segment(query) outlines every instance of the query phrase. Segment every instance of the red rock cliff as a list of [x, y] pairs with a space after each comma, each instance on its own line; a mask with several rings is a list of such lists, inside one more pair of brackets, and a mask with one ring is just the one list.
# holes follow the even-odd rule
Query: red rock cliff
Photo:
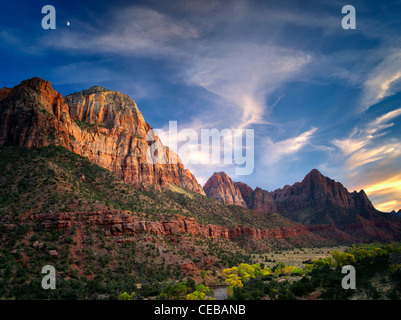
[[203, 188], [207, 196], [223, 202], [229, 204], [237, 205], [246, 207], [247, 206], [241, 194], [239, 187], [235, 185], [231, 179], [226, 173], [222, 172], [216, 172], [210, 177], [206, 183]]
[[298, 182], [291, 186], [287, 186], [282, 189], [278, 189], [271, 193], [277, 205], [279, 211], [293, 211], [306, 208], [322, 208], [326, 206], [336, 205], [345, 209], [357, 208], [369, 210], [375, 210], [363, 191], [350, 193], [348, 191], [342, 184], [322, 175], [318, 170], [314, 169], [306, 175], [302, 182]]
[[248, 236], [258, 240], [265, 239], [271, 239], [288, 238], [296, 236], [310, 234], [307, 226], [298, 225], [287, 227], [283, 227], [268, 229], [259, 229], [250, 227], [240, 226], [230, 229], [222, 226], [212, 225], [201, 225], [192, 217], [177, 216], [171, 219], [165, 219], [161, 218], [160, 221], [154, 221], [146, 220], [142, 214], [133, 214], [127, 211], [96, 211], [92, 212], [69, 212], [53, 214], [47, 213], [35, 215], [31, 215], [29, 219], [42, 223], [44, 227], [60, 229], [65, 228], [71, 228], [74, 223], [82, 223], [104, 227], [106, 235], [139, 234], [137, 233], [148, 232], [157, 235], [170, 235], [191, 234], [195, 236], [200, 235], [210, 238], [221, 238], [231, 240], [240, 236]]
[[[204, 191], [190, 171], [186, 169], [177, 155], [163, 146], [156, 134], [153, 141], [147, 141], [146, 136], [151, 129], [150, 125], [145, 122], [141, 113], [132, 99], [126, 95], [99, 87], [93, 87], [88, 90], [68, 96], [64, 101], [63, 96], [54, 90], [49, 82], [39, 78], [33, 78], [22, 82], [12, 89], [4, 88], [0, 90], [0, 145], [10, 142], [27, 147], [44, 147], [52, 144], [62, 146], [76, 153], [86, 157], [91, 161], [115, 173], [127, 182], [139, 186], [146, 186], [153, 185], [157, 187], [162, 187], [171, 183], [204, 195]], [[154, 163], [147, 161], [146, 153], [153, 142], [159, 146], [158, 150], [165, 150], [165, 157], [175, 160], [175, 163]]]
[[[84, 129], [74, 134], [77, 142], [71, 145], [73, 151], [86, 157], [90, 160], [116, 173], [127, 182], [136, 185], [157, 185], [162, 187], [171, 183], [175, 184], [198, 193], [204, 194], [203, 190], [191, 172], [185, 168], [180, 159], [173, 151], [162, 145], [157, 135], [151, 135], [152, 128], [145, 121], [135, 102], [128, 96], [118, 92], [108, 90], [101, 87], [93, 87], [88, 90], [67, 96], [66, 101], [70, 109], [71, 118], [79, 123]], [[157, 144], [159, 150], [165, 150], [164, 158], [166, 163], [149, 163], [147, 156], [152, 143]], [[175, 163], [168, 163], [169, 158]]]

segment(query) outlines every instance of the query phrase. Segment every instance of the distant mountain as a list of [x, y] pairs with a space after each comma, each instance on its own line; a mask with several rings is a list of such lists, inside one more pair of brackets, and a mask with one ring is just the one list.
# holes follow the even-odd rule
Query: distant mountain
[[[193, 277], [199, 282], [205, 281], [204, 270], [212, 283], [218, 280], [217, 271], [250, 260], [250, 253], [268, 252], [293, 248], [345, 245], [362, 242], [400, 240], [401, 219], [392, 214], [384, 214], [375, 209], [363, 191], [350, 193], [340, 184], [313, 170], [301, 182], [271, 192], [258, 188], [254, 190], [243, 182], [233, 182], [225, 172], [217, 172], [208, 180], [203, 189], [174, 152], [164, 147], [156, 134], [153, 141], [147, 141], [146, 137], [153, 129], [145, 121], [134, 101], [126, 95], [97, 86], [63, 97], [52, 88], [50, 83], [39, 78], [32, 78], [11, 89], [0, 89], [0, 221], [1, 248], [4, 269], [2, 297], [48, 298], [40, 287], [40, 271], [44, 264], [50, 263], [56, 268], [62, 296], [69, 298], [104, 298], [104, 293], [117, 295], [119, 290], [130, 292], [137, 289], [136, 284], [159, 283], [169, 280]], [[153, 164], [146, 161], [146, 150], [153, 143], [166, 151], [165, 157], [176, 157], [177, 164]]]
[[[28, 167], [25, 163], [21, 175], [35, 171], [36, 176], [24, 182], [24, 188], [17, 188], [5, 198], [3, 208], [0, 204], [0, 212], [4, 216], [10, 209], [10, 199], [14, 199], [12, 207], [19, 212], [34, 212], [30, 208], [35, 208], [35, 215], [41, 215], [48, 220], [57, 220], [53, 223], [56, 227], [70, 224], [63, 218], [66, 213], [88, 215], [112, 212], [118, 207], [137, 215], [144, 207], [147, 212], [156, 213], [155, 198], [166, 215], [153, 215], [154, 224], [147, 222], [140, 226], [126, 221], [114, 229], [136, 233], [143, 230], [166, 236], [164, 232], [177, 234], [181, 232], [195, 234], [199, 232], [209, 237], [219, 237], [230, 240], [243, 237], [255, 239], [254, 248], [267, 245], [260, 240], [282, 242], [291, 246], [293, 242], [305, 245], [316, 243], [336, 244], [336, 241], [327, 241], [301, 225], [276, 214], [267, 219], [262, 215], [248, 209], [239, 189], [225, 173], [217, 173], [205, 187], [209, 195], [220, 196], [222, 201], [237, 205], [230, 208], [219, 202], [211, 202], [210, 198], [204, 197], [205, 193], [189, 170], [185, 169], [179, 157], [172, 151], [164, 147], [156, 134], [153, 141], [147, 141], [146, 137], [152, 129], [145, 121], [135, 102], [127, 95], [98, 86], [63, 97], [52, 88], [50, 82], [37, 78], [25, 80], [12, 89], [6, 88], [0, 89], [0, 150], [4, 157], [4, 168], [10, 168], [13, 157], [28, 157], [36, 163], [47, 163], [44, 167]], [[132, 198], [128, 189], [112, 198], [113, 188], [100, 197], [97, 193], [107, 182], [91, 174], [98, 164], [136, 189], [149, 193], [153, 196]], [[153, 142], [166, 151], [166, 157], [176, 157], [177, 164], [149, 164], [146, 159], [146, 151]], [[48, 171], [48, 166], [52, 176], [57, 176], [57, 180], [45, 179], [42, 187], [44, 199], [21, 202], [25, 189], [36, 189], [37, 180]], [[196, 218], [196, 223], [185, 219], [176, 226], [170, 226], [171, 213], [178, 210], [180, 215]], [[11, 173], [2, 179], [3, 185], [17, 185], [22, 178]], [[86, 158], [93, 165], [84, 172], [72, 166], [73, 161], [78, 167], [82, 160], [79, 156]], [[79, 207], [67, 207], [71, 200], [81, 198]], [[71, 157], [68, 167], [58, 158]], [[154, 190], [168, 194], [169, 198], [154, 194]], [[46, 196], [48, 190], [55, 190], [50, 200]], [[80, 194], [76, 194], [81, 186], [88, 184]], [[44, 152], [46, 160], [36, 152]], [[191, 224], [198, 225], [195, 229], [191, 229]], [[164, 226], [175, 230], [166, 231]], [[122, 205], [127, 200], [130, 206]], [[109, 220], [106, 227], [111, 227]]]
[[215, 172], [207, 181], [203, 188], [207, 196], [226, 203], [228, 204], [232, 204], [246, 207], [247, 205], [244, 200], [241, 194], [239, 187], [234, 184], [231, 179], [226, 173], [222, 172]]
[[391, 211], [391, 215], [392, 214], [400, 218], [401, 218], [401, 209], [397, 212], [394, 210]]
[[[330, 237], [340, 239], [352, 239], [356, 241], [384, 241], [401, 238], [401, 220], [392, 215], [377, 211], [363, 190], [350, 192], [340, 183], [322, 175], [318, 170], [313, 169], [302, 181], [271, 192], [262, 189], [258, 187], [254, 190], [243, 182], [234, 182], [235, 186], [239, 189], [247, 207], [261, 213], [267, 214], [277, 212], [285, 217], [308, 226], [313, 232]], [[214, 180], [214, 189], [220, 191], [216, 194], [206, 192], [207, 195], [221, 201], [226, 201], [220, 195], [230, 193], [231, 188], [226, 190], [226, 184], [222, 183], [218, 185], [219, 180]], [[241, 198], [236, 200], [241, 204]]]
[[[31, 149], [55, 146], [61, 147], [110, 171], [136, 189], [169, 192], [173, 202], [165, 201], [164, 212], [173, 212], [177, 205], [183, 206], [182, 215], [189, 213], [202, 225], [218, 225], [224, 238], [231, 240], [249, 236], [254, 239], [290, 239], [302, 243], [351, 243], [361, 241], [386, 241], [400, 238], [401, 220], [394, 215], [381, 213], [375, 209], [363, 190], [350, 193], [342, 184], [322, 175], [318, 170], [312, 170], [302, 181], [271, 192], [259, 188], [253, 189], [241, 182], [233, 182], [229, 176], [223, 172], [215, 173], [202, 188], [190, 171], [186, 169], [177, 155], [163, 144], [155, 134], [153, 141], [146, 141], [152, 129], [145, 121], [136, 104], [129, 96], [97, 86], [63, 97], [52, 88], [49, 82], [39, 78], [32, 78], [11, 89], [7, 88], [0, 89], [0, 147], [11, 144]], [[161, 164], [148, 162], [146, 158], [147, 149], [154, 143], [167, 159], [174, 158], [176, 163]], [[202, 230], [211, 237], [217, 232], [211, 227]], [[18, 190], [13, 194], [12, 199], [21, 199]], [[220, 206], [210, 202], [211, 198], [218, 199]], [[198, 194], [200, 198], [194, 198], [191, 192]], [[14, 208], [22, 204], [16, 200]], [[185, 224], [181, 227], [189, 231]], [[233, 206], [224, 206], [222, 202]], [[17, 151], [10, 149], [10, 153]]]
[[[152, 128], [145, 121], [135, 102], [129, 96], [97, 86], [84, 91], [70, 95], [64, 98], [52, 88], [50, 82], [37, 78], [32, 78], [11, 89], [7, 88], [0, 89], [0, 146], [8, 142], [29, 148], [55, 145], [64, 147], [115, 173], [125, 181], [133, 185], [144, 187], [153, 185], [160, 188], [172, 183], [193, 191], [204, 194], [203, 189], [189, 170], [185, 169], [180, 159], [173, 151], [164, 147], [156, 134], [153, 141], [147, 141], [146, 136]], [[166, 149], [166, 157], [176, 160], [176, 164], [157, 164], [149, 163], [146, 158], [146, 152], [152, 143], [158, 144], [158, 150]]]
[[271, 193], [272, 196], [275, 201], [280, 212], [291, 212], [302, 209], [310, 208], [319, 209], [328, 206], [336, 206], [347, 209], [355, 208], [370, 211], [375, 210], [373, 206], [363, 190], [359, 192], [355, 191], [351, 193], [340, 183], [322, 175], [318, 170], [314, 169], [308, 173], [302, 181], [290, 186], [286, 186], [282, 189], [278, 189]]
[[235, 182], [235, 184], [240, 190], [244, 200], [249, 208], [253, 209], [259, 212], [265, 213], [274, 212], [278, 212], [278, 208], [276, 203], [271, 193], [258, 187], [254, 190], [247, 185], [241, 182]]
[[206, 194], [210, 197], [231, 204], [243, 205], [245, 202], [247, 207], [260, 212], [291, 212], [308, 208], [319, 209], [328, 206], [338, 206], [345, 209], [356, 208], [374, 212], [374, 208], [364, 191], [350, 193], [342, 184], [322, 175], [318, 170], [314, 169], [306, 175], [302, 182], [298, 182], [291, 186], [288, 185], [283, 188], [270, 192], [262, 189], [258, 187], [254, 190], [243, 182], [234, 182], [223, 172], [215, 173], [207, 182], [204, 187]]

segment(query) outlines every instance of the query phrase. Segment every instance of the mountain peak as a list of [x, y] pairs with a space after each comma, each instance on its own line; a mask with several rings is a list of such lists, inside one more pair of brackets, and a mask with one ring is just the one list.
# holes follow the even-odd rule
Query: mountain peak
[[[347, 210], [354, 208], [368, 212], [373, 212], [375, 209], [364, 191], [355, 191], [351, 193], [340, 183], [323, 175], [318, 169], [312, 169], [304, 178], [301, 182], [296, 182], [292, 186], [287, 185], [280, 189], [270, 192], [258, 187], [254, 189], [241, 182], [237, 182], [233, 183], [228, 175], [224, 172], [215, 172], [204, 186], [205, 193], [209, 196], [227, 203], [242, 205], [242, 201], [236, 202], [233, 198], [238, 199], [242, 197], [247, 207], [263, 213], [278, 212], [292, 212], [308, 208], [318, 209], [335, 206], [343, 208]], [[235, 189], [238, 189], [239, 195]]]
[[[323, 208], [321, 207], [336, 205], [343, 208], [348, 209], [355, 207], [355, 199], [342, 184], [325, 176], [319, 171], [316, 169], [312, 169], [301, 182], [296, 183], [289, 188], [279, 189], [275, 191], [273, 196], [276, 200], [280, 210], [298, 210], [310, 207], [315, 208]], [[358, 196], [358, 198], [362, 204], [362, 194]]]
[[87, 94], [95, 93], [100, 92], [105, 92], [112, 91], [101, 86], [95, 85], [84, 91]]
[[210, 177], [206, 183], [203, 188], [207, 196], [223, 202], [229, 204], [237, 205], [246, 207], [246, 204], [242, 196], [239, 188], [231, 179], [226, 173], [222, 171], [223, 172], [216, 172]]
[[50, 82], [39, 77], [35, 77], [21, 81], [20, 85], [25, 86], [31, 86], [37, 84], [42, 84], [40, 83], [46, 84], [50, 84]]
[[70, 94], [71, 95], [78, 95], [76, 94], [85, 95], [89, 95], [98, 93], [111, 92], [113, 91], [108, 89], [107, 89], [101, 86], [96, 85], [94, 86], [93, 86], [88, 89], [77, 92]]
[[221, 172], [214, 172], [212, 176], [219, 176], [227, 178], [231, 178], [223, 171], [219, 171]]
[[369, 211], [375, 210], [371, 202], [363, 189], [359, 191], [360, 192], [355, 191], [351, 193], [352, 198], [353, 196], [354, 202], [356, 207], [364, 210]]
[[21, 83], [15, 87], [14, 86], [14, 91], [20, 92], [29, 88], [31, 93], [37, 93], [43, 95], [51, 96], [56, 95], [61, 95], [56, 92], [52, 87], [50, 82], [39, 77], [35, 77], [21, 81]]
[[335, 181], [331, 179], [322, 174], [319, 170], [316, 169], [312, 169], [304, 178], [302, 181], [302, 183], [306, 182], [307, 181], [315, 181], [316, 183], [319, 181], [323, 182], [324, 181]]
[[[128, 95], [111, 91], [99, 86], [92, 87], [82, 92], [69, 95], [64, 99], [60, 93], [56, 92], [48, 81], [36, 77], [23, 81], [12, 89], [1, 89], [0, 94], [0, 146], [8, 142], [27, 147], [43, 147], [51, 145], [60, 145], [75, 153], [83, 156], [95, 163], [111, 171], [120, 177], [126, 182], [139, 187], [145, 187], [154, 185], [161, 188], [171, 183], [204, 195], [203, 189], [189, 170], [185, 168], [181, 161], [170, 152], [169, 156], [174, 159], [178, 159], [177, 163], [158, 165], [151, 164], [146, 156], [149, 146], [146, 136], [151, 126], [146, 123], [135, 103]], [[160, 150], [165, 150], [159, 141]]]
[[307, 175], [307, 176], [310, 175], [324, 176], [320, 171], [315, 168], [311, 170]]

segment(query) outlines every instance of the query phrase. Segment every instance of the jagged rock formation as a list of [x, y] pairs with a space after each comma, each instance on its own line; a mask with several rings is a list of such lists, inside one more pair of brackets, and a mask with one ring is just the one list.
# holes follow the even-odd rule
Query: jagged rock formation
[[147, 232], [161, 236], [172, 235], [179, 236], [183, 234], [191, 234], [195, 236], [201, 235], [210, 238], [221, 238], [231, 240], [240, 236], [248, 236], [257, 240], [268, 239], [281, 239], [299, 236], [307, 236], [313, 238], [307, 227], [299, 224], [293, 224], [292, 226], [267, 229], [259, 229], [251, 227], [241, 226], [230, 229], [226, 227], [214, 225], [203, 225], [198, 223], [194, 218], [190, 217], [178, 216], [173, 219], [167, 220], [154, 221], [146, 220], [145, 216], [140, 214], [133, 214], [128, 211], [96, 211], [92, 212], [66, 212], [54, 214], [45, 213], [36, 215], [31, 215], [29, 219], [40, 223], [46, 228], [61, 229], [70, 228], [78, 222], [103, 227], [106, 235], [137, 234]]
[[270, 192], [262, 189], [258, 187], [254, 190], [243, 182], [235, 182], [234, 185], [238, 187], [245, 202], [247, 207], [263, 213], [276, 212], [288, 212], [309, 208], [318, 209], [327, 206], [335, 205], [345, 209], [358, 208], [366, 210], [374, 210], [373, 206], [363, 190], [359, 192], [355, 191], [351, 193], [340, 183], [322, 175], [318, 170], [314, 169], [306, 175], [302, 182], [298, 182], [291, 186], [288, 185], [281, 189]]
[[[139, 184], [164, 186], [172, 183], [193, 191], [203, 194], [203, 190], [189, 170], [185, 169], [179, 157], [171, 150], [163, 145], [156, 135], [151, 132], [152, 128], [145, 121], [135, 102], [127, 95], [100, 87], [93, 87], [88, 90], [67, 96], [65, 99], [70, 108], [70, 115], [73, 120], [85, 125], [96, 127], [96, 131], [89, 129], [81, 131], [81, 135], [75, 136], [80, 144], [74, 146], [72, 151], [85, 156], [93, 162], [97, 163], [121, 176], [125, 181], [135, 185]], [[152, 143], [158, 144], [157, 151], [164, 150], [165, 154], [164, 159], [166, 163], [149, 163], [146, 156]], [[174, 163], [167, 162], [172, 159]], [[152, 140], [148, 141], [151, 136]]]
[[307, 208], [311, 208], [318, 209], [327, 206], [335, 205], [345, 209], [358, 208], [369, 210], [374, 210], [373, 206], [362, 189], [359, 193], [357, 192], [349, 193], [347, 189], [340, 183], [322, 175], [318, 170], [314, 169], [306, 175], [302, 182], [298, 182], [291, 186], [287, 186], [282, 189], [278, 189], [271, 193], [272, 196], [277, 205], [277, 207], [280, 212], [287, 211], [294, 211]]
[[278, 208], [276, 203], [271, 194], [271, 193], [258, 187], [253, 190], [247, 185], [243, 183], [239, 182], [235, 182], [235, 185], [239, 188], [244, 200], [246, 203], [248, 208], [250, 208], [262, 213], [278, 212]]
[[[43, 147], [52, 144], [59, 145], [86, 157], [91, 161], [115, 173], [127, 182], [142, 187], [153, 185], [158, 188], [165, 186], [171, 183], [198, 193], [205, 194], [203, 190], [193, 175], [186, 169], [177, 155], [167, 147], [163, 146], [157, 135], [153, 133], [150, 125], [146, 123], [136, 104], [129, 96], [97, 86], [81, 92], [70, 95], [63, 99], [62, 95], [54, 90], [49, 82], [39, 78], [33, 78], [25, 81], [12, 89], [6, 88], [0, 89], [0, 145], [10, 142], [25, 147]], [[162, 163], [149, 162], [147, 156], [153, 143], [157, 146], [156, 151], [164, 150], [163, 156], [166, 162]]]
[[[354, 208], [369, 211], [375, 210], [371, 202], [363, 190], [359, 192], [355, 191], [351, 193], [340, 183], [322, 175], [318, 170], [314, 169], [306, 175], [302, 182], [298, 182], [291, 186], [287, 185], [283, 188], [270, 192], [262, 189], [258, 187], [254, 190], [244, 183], [240, 182], [232, 183], [230, 178], [224, 173], [219, 173], [218, 176], [224, 176], [224, 180], [214, 178], [216, 174], [211, 177], [208, 182], [213, 180], [213, 190], [220, 191], [213, 194], [206, 192], [207, 195], [216, 199], [230, 203], [224, 195], [233, 193], [231, 183], [240, 191], [240, 195], [235, 193], [238, 204], [244, 200], [248, 208], [261, 212], [267, 213], [274, 212], [291, 212], [308, 208], [319, 209], [328, 206], [337, 206], [346, 209], [350, 209]], [[231, 184], [224, 182], [230, 180]], [[206, 189], [211, 189], [209, 184]]]
[[203, 188], [207, 196], [226, 203], [229, 204], [237, 205], [246, 207], [247, 205], [244, 200], [241, 194], [239, 187], [235, 185], [231, 179], [226, 173], [222, 172], [215, 172], [207, 181]]
[[[350, 193], [342, 184], [322, 175], [318, 170], [314, 169], [301, 181], [289, 186], [269, 192], [258, 187], [254, 190], [246, 184], [239, 182], [234, 182], [248, 208], [252, 209], [261, 213], [270, 214], [277, 212], [293, 221], [308, 226], [310, 231], [327, 239], [336, 239], [340, 242], [377, 241], [388, 241], [401, 238], [401, 221], [396, 216], [379, 212], [374, 207], [363, 190]], [[218, 179], [214, 179], [213, 189], [219, 191], [214, 193], [206, 192], [209, 196], [225, 202], [224, 194], [231, 194], [227, 185]]]
[[10, 142], [25, 147], [43, 147], [51, 144], [55, 144], [67, 147], [70, 145], [70, 136], [72, 132], [79, 129], [71, 120], [69, 114], [69, 108], [60, 94], [53, 90], [49, 82], [36, 78], [32, 79], [22, 81], [21, 84], [12, 89], [4, 88], [0, 90], [0, 145]]
[[[370, 241], [386, 241], [400, 238], [401, 220], [393, 214], [385, 214], [376, 210], [363, 190], [351, 193], [340, 183], [326, 177], [314, 169], [302, 181], [271, 192], [258, 188], [254, 190], [245, 184], [233, 181], [223, 172], [215, 173], [204, 186], [205, 193], [194, 176], [185, 168], [177, 155], [163, 145], [148, 123], [147, 124], [134, 101], [126, 95], [100, 87], [93, 87], [87, 90], [67, 96], [65, 99], [51, 87], [50, 83], [39, 78], [32, 78], [11, 89], [6, 88], [0, 89], [0, 146], [9, 143], [30, 148], [39, 148], [51, 145], [59, 145], [113, 172], [128, 183], [139, 187], [154, 186], [158, 188], [173, 184], [198, 193], [207, 195], [223, 202], [253, 209], [252, 216], [239, 221], [271, 218], [276, 213], [287, 218], [278, 229], [260, 229], [235, 225], [229, 229], [221, 226], [209, 227], [198, 225], [191, 231], [210, 235], [216, 234], [227, 239], [232, 239], [242, 235], [258, 239], [263, 239], [271, 237], [304, 236], [316, 241], [323, 239], [335, 239], [339, 242]], [[146, 228], [166, 231], [169, 225], [186, 234], [193, 222], [183, 219], [187, 222], [162, 223], [162, 230], [149, 221], [145, 223]], [[147, 154], [150, 146], [156, 146], [158, 151], [162, 151], [160, 157], [167, 161], [163, 164], [149, 161]], [[110, 233], [139, 228], [140, 223], [129, 224], [125, 223], [113, 223]]]
[[392, 210], [391, 214], [392, 214], [396, 216], [401, 218], [401, 209], [397, 212], [394, 211], [396, 210]]

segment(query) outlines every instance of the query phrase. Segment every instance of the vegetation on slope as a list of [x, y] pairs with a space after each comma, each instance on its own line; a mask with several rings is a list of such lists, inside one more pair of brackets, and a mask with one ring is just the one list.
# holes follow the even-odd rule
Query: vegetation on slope
[[[237, 265], [244, 266], [250, 262], [249, 250], [270, 249], [305, 245], [309, 239], [295, 238], [299, 243], [284, 239], [256, 241], [239, 238], [234, 241], [189, 235], [164, 236], [147, 233], [108, 236], [102, 226], [80, 224], [79, 215], [85, 212], [125, 210], [133, 214], [142, 213], [145, 219], [156, 221], [173, 218], [177, 215], [193, 217], [201, 224], [212, 224], [230, 227], [241, 224], [252, 227], [267, 228], [294, 225], [278, 215], [266, 216], [241, 207], [226, 205], [192, 192], [154, 191], [138, 191], [110, 172], [63, 148], [54, 146], [38, 149], [29, 149], [8, 145], [0, 148], [0, 238], [0, 299], [115, 299], [127, 297], [138, 299], [149, 297], [168, 299], [182, 298], [187, 299], [207, 298], [212, 293], [196, 283], [217, 281], [219, 270], [230, 269]], [[320, 290], [322, 298], [350, 298], [333, 285], [343, 276], [340, 272], [342, 254], [333, 257], [335, 263], [326, 261], [314, 262], [304, 274], [296, 268], [279, 264], [270, 271], [263, 266], [250, 266], [257, 271], [246, 279], [241, 279], [242, 288], [232, 288], [232, 299], [258, 298], [282, 299], [307, 296], [315, 290]], [[399, 246], [380, 246], [382, 254], [372, 257], [368, 247], [355, 247], [347, 254], [354, 255], [357, 272], [370, 268], [365, 278], [358, 278], [362, 294], [368, 297], [399, 297], [401, 268]], [[76, 223], [69, 228], [48, 228], [31, 218], [42, 213], [54, 214], [73, 211], [77, 216]], [[42, 290], [42, 266], [53, 265], [57, 273], [57, 290]], [[385, 291], [376, 289], [377, 277], [383, 277], [390, 285]], [[286, 277], [298, 277], [299, 281], [291, 282]], [[363, 254], [359, 249], [368, 250], [367, 258]], [[233, 285], [239, 279], [232, 279]], [[128, 293], [120, 298], [122, 292]]]
[[[354, 245], [343, 253], [336, 250], [331, 253], [332, 257], [311, 261], [303, 268], [291, 266], [286, 266], [281, 262], [272, 268], [272, 272], [257, 276], [253, 273], [243, 273], [239, 272], [241, 265], [225, 270], [222, 275], [227, 280], [230, 276], [239, 278], [230, 292], [231, 298], [240, 300], [245, 299], [257, 300], [264, 299], [272, 300], [301, 299], [323, 299], [334, 300], [341, 299], [401, 299], [401, 243], [379, 244], [362, 244]], [[352, 265], [356, 272], [356, 289], [343, 289], [341, 280], [346, 276], [342, 272], [342, 267], [346, 265]]]
[[[95, 299], [118, 298], [121, 292], [135, 292], [141, 297], [151, 296], [165, 283], [173, 281], [188, 281], [192, 278], [196, 279], [203, 270], [206, 279], [216, 277], [216, 270], [248, 260], [249, 256], [236, 244], [224, 239], [211, 239], [200, 236], [166, 236], [143, 233], [132, 235], [108, 236], [102, 226], [81, 223], [80, 216], [86, 212], [124, 210], [134, 213], [143, 213], [146, 219], [153, 220], [178, 214], [192, 214], [168, 198], [162, 198], [157, 192], [143, 192], [136, 190], [108, 171], [61, 147], [50, 147], [38, 149], [28, 149], [12, 146], [0, 147], [0, 239], [0, 298], [12, 299]], [[47, 227], [32, 218], [41, 213], [53, 213], [74, 212], [76, 218], [70, 228], [57, 228]], [[57, 290], [44, 290], [41, 285], [42, 267], [49, 264], [55, 267], [57, 278]]]

